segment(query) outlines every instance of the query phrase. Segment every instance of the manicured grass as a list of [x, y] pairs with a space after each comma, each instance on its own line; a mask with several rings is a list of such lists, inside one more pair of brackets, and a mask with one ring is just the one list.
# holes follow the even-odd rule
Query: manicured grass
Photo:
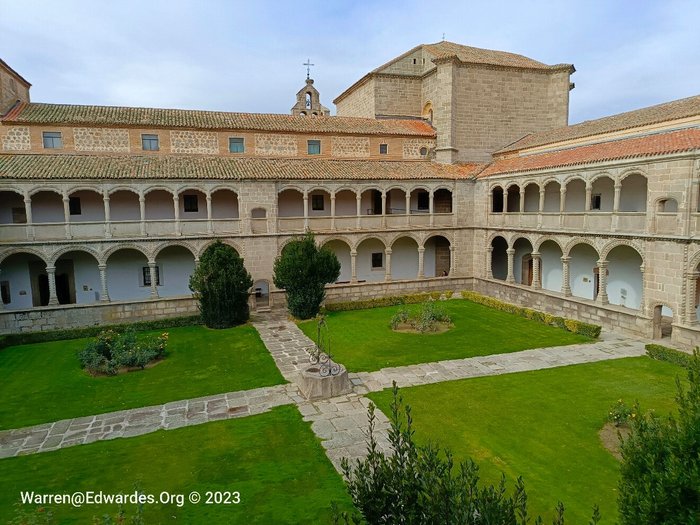
[[86, 346], [87, 339], [80, 339], [11, 347], [0, 351], [0, 369], [2, 376], [0, 383], [0, 429], [15, 428], [68, 418], [165, 403], [171, 401], [283, 383], [283, 379], [253, 326], [245, 325], [225, 330], [213, 330], [200, 326], [169, 329], [168, 357], [152, 368], [110, 377], [93, 377], [81, 369], [76, 354]]
[[[70, 493], [88, 490], [110, 493], [133, 493], [136, 481], [144, 493], [158, 495], [163, 491], [187, 496], [191, 491], [197, 491], [204, 497], [205, 491], [239, 491], [241, 503], [237, 505], [211, 505], [186, 503], [183, 507], [157, 504], [144, 506], [145, 523], [206, 523], [210, 524], [249, 523], [330, 523], [330, 502], [337, 501], [341, 509], [349, 510], [352, 506], [342, 481], [325, 455], [323, 449], [294, 406], [283, 406], [261, 415], [154, 433], [134, 438], [99, 442], [51, 452], [0, 460], [0, 524], [12, 516], [21, 489], [42, 493]], [[67, 505], [52, 505], [56, 524], [91, 523], [91, 517], [117, 512], [117, 505], [104, 505], [74, 509]], [[133, 506], [126, 506], [129, 515], [133, 514]]]
[[[465, 380], [401, 389], [404, 401], [412, 407], [417, 439], [421, 443], [430, 440], [451, 448], [459, 461], [471, 456], [480, 466], [483, 479], [496, 483], [504, 471], [510, 484], [521, 474], [524, 478], [532, 514], [552, 515], [551, 510], [560, 499], [566, 508], [567, 523], [589, 523], [593, 503], [599, 503], [605, 524], [615, 523], [617, 519], [616, 501], [619, 464], [600, 442], [598, 432], [605, 423], [608, 410], [620, 397], [630, 405], [638, 399], [644, 409], [654, 409], [662, 415], [674, 408], [675, 376], [686, 377], [684, 369], [642, 357], [537, 371]], [[368, 395], [388, 415], [392, 396], [389, 390]]]
[[[332, 352], [337, 360], [352, 371], [372, 371], [387, 367], [400, 366], [451, 359], [512, 352], [527, 349], [587, 342], [589, 338], [571, 333], [464, 300], [453, 300], [440, 303], [452, 318], [454, 328], [441, 334], [400, 333], [392, 331], [389, 325], [391, 318], [400, 306], [341, 312], [332, 312], [326, 315], [332, 341]], [[300, 327], [312, 340], [316, 340], [316, 322], [312, 320], [299, 323]], [[417, 309], [420, 305], [411, 305], [408, 309]]]

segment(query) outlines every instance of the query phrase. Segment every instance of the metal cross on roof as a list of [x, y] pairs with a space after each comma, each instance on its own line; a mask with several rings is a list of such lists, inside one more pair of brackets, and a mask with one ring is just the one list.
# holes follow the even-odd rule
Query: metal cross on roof
[[310, 67], [316, 65], [312, 63], [310, 63], [310, 58], [308, 58], [306, 63], [302, 64], [306, 66], [307, 66], [307, 79], [311, 78], [310, 77]]

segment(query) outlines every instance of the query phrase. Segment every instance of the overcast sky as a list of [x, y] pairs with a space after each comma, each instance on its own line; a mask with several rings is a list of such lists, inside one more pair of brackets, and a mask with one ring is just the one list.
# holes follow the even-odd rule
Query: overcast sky
[[419, 44], [446, 40], [473, 46], [515, 52], [549, 64], [573, 63], [578, 71], [571, 77], [577, 86], [571, 94], [570, 123], [700, 94], [700, 0], [568, 1], [363, 1], [308, 0], [292, 2], [260, 0], [237, 1], [211, 0], [91, 0], [0, 0], [0, 57], [32, 83], [31, 100], [40, 102], [167, 107], [252, 112], [289, 113], [295, 94], [304, 84], [306, 58], [313, 62], [312, 74], [324, 104], [336, 112], [331, 100], [367, 72]]

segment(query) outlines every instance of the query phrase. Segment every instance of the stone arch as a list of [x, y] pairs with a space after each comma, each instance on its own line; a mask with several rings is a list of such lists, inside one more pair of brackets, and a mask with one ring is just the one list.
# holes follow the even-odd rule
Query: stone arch
[[648, 180], [647, 175], [637, 170], [626, 172], [626, 175], [620, 177], [620, 188], [619, 211], [624, 212], [635, 212], [639, 213], [647, 211], [648, 189]]
[[585, 244], [589, 246], [594, 249], [600, 257], [600, 251], [598, 247], [595, 243], [584, 238], [580, 237], [574, 237], [564, 246], [563, 251], [563, 256], [568, 257], [571, 249], [577, 245], [581, 244]]
[[334, 191], [329, 187], [321, 184], [319, 185], [315, 185], [307, 188], [307, 193], [309, 194], [315, 191], [323, 191], [329, 194], [329, 195], [333, 195]]
[[334, 195], [343, 191], [348, 191], [353, 193], [357, 195], [359, 190], [355, 187], [347, 185], [342, 185], [335, 188], [332, 193]]
[[0, 253], [0, 265], [7, 257], [18, 254], [27, 253], [35, 256], [42, 260], [48, 267], [49, 263], [49, 258], [43, 253], [33, 248], [29, 247], [19, 247], [15, 248], [11, 248], [7, 250]]
[[364, 281], [375, 282], [385, 280], [387, 273], [386, 246], [385, 240], [375, 234], [369, 234], [362, 237], [356, 242], [355, 251], [357, 252], [356, 259], [356, 270], [358, 281]]
[[220, 239], [211, 239], [205, 242], [200, 246], [198, 250], [191, 249], [196, 260], [199, 260], [206, 249], [211, 245], [218, 241], [219, 241], [235, 249], [236, 251], [242, 259], [245, 259], [245, 253], [243, 249], [243, 246], [229, 239], [222, 238]]
[[105, 264], [102, 258], [102, 254], [92, 249], [85, 246], [64, 246], [51, 254], [48, 258], [48, 264], [54, 266], [57, 260], [63, 255], [67, 253], [76, 251], [79, 252], [84, 252], [92, 256], [96, 260], [98, 264]]
[[544, 207], [543, 212], [548, 213], [559, 213], [561, 208], [561, 192], [562, 184], [557, 178], [549, 178], [542, 183], [541, 188], [545, 193], [544, 200]]
[[584, 178], [579, 175], [573, 175], [565, 180], [561, 187], [566, 190], [564, 201], [564, 212], [584, 212], [586, 208], [586, 189], [588, 182]]
[[614, 249], [619, 246], [627, 246], [635, 250], [639, 254], [642, 259], [642, 264], [646, 264], [646, 259], [644, 255], [643, 249], [638, 245], [631, 241], [623, 239], [616, 239], [609, 242], [602, 247], [599, 251], [600, 256], [601, 260], [606, 260], [609, 253]]
[[376, 239], [380, 241], [384, 246], [385, 249], [387, 245], [387, 244], [383, 238], [373, 233], [363, 235], [357, 239], [354, 245], [355, 246], [350, 246], [356, 250], [359, 245], [363, 243], [365, 241], [369, 239]]
[[40, 187], [35, 187], [27, 191], [27, 196], [31, 197], [41, 192], [50, 192], [58, 194], [62, 197], [64, 192], [59, 188], [48, 186], [38, 186]]
[[432, 235], [425, 240], [423, 245], [424, 249], [423, 258], [424, 259], [423, 268], [425, 277], [446, 277], [451, 274], [455, 265], [453, 259], [454, 253], [452, 240], [439, 232]]
[[389, 244], [392, 252], [392, 258], [391, 271], [392, 279], [398, 280], [417, 279], [419, 271], [419, 249], [421, 245], [420, 241], [413, 235], [408, 233], [404, 233], [395, 236]]
[[188, 250], [193, 256], [193, 257], [197, 258], [197, 250], [190, 244], [185, 241], [174, 240], [172, 241], [166, 241], [157, 245], [152, 249], [153, 257], [154, 259], [158, 257], [159, 253], [166, 248], [173, 246], [179, 246], [184, 248]]
[[678, 213], [678, 200], [673, 196], [664, 196], [656, 199], [653, 203], [653, 209], [658, 213]]
[[419, 236], [411, 232], [402, 232], [394, 235], [385, 243], [389, 248], [393, 248], [394, 243], [401, 238], [406, 237], [411, 239], [416, 242], [417, 246], [419, 247], [423, 244]]
[[559, 240], [552, 236], [544, 236], [542, 237], [538, 237], [536, 241], [532, 244], [535, 252], [539, 252], [539, 250], [543, 243], [550, 241], [557, 245], [562, 252], [563, 253], [562, 245]]
[[240, 192], [240, 190], [237, 186], [233, 185], [223, 184], [217, 184], [209, 188], [209, 193], [212, 194], [217, 191], [223, 190], [230, 191], [234, 193], [238, 196]]
[[144, 196], [154, 191], [164, 191], [171, 194], [173, 196], [177, 195], [177, 191], [170, 187], [158, 184], [159, 185], [152, 185], [144, 188], [142, 192]]
[[90, 191], [96, 193], [102, 196], [103, 194], [103, 188], [97, 186], [86, 184], [80, 184], [73, 186], [66, 188], [66, 195], [70, 195], [76, 192], [81, 191]]
[[143, 193], [141, 191], [130, 186], [124, 185], [120, 185], [118, 186], [112, 187], [107, 190], [108, 197], [117, 192], [123, 191], [132, 193], [140, 197]]
[[255, 311], [261, 308], [269, 308], [271, 297], [270, 292], [272, 288], [272, 282], [268, 279], [263, 278], [261, 279], [256, 279], [249, 291], [251, 297], [252, 307]]
[[424, 105], [421, 114], [422, 118], [426, 119], [430, 122], [432, 122], [433, 118], [433, 106], [432, 101], [428, 100]]
[[521, 201], [521, 186], [515, 182], [511, 182], [506, 186], [505, 193], [505, 212], [516, 213], [520, 211]]
[[589, 184], [593, 183], [597, 180], [604, 177], [611, 179], [615, 184], [616, 180], [616, 179], [615, 175], [610, 172], [606, 171], [599, 171], [601, 172], [596, 172], [594, 175], [589, 178]]
[[21, 191], [10, 188], [2, 188], [0, 191], [0, 224], [10, 224], [14, 225], [27, 223], [26, 205], [25, 204], [24, 195]]
[[350, 249], [353, 249], [353, 244], [351, 240], [346, 237], [342, 235], [332, 235], [323, 238], [320, 242], [320, 246], [324, 246], [328, 243], [334, 241], [338, 241], [347, 244]]
[[688, 270], [692, 272], [693, 271], [700, 265], [700, 251], [699, 251], [689, 257], [689, 266]]
[[103, 252], [102, 256], [102, 260], [105, 265], [109, 258], [109, 257], [119, 250], [131, 249], [139, 252], [145, 256], [149, 262], [154, 260], [152, 251], [148, 251], [144, 249], [141, 245], [134, 243], [120, 243], [109, 248]]
[[507, 250], [510, 249], [510, 245], [503, 235], [495, 234], [490, 239], [488, 246], [491, 251], [491, 264], [490, 271], [492, 278], [505, 281], [507, 277], [508, 269], [508, 263]]
[[509, 236], [506, 232], [500, 231], [496, 231], [498, 232], [493, 232], [487, 237], [487, 241], [488, 245], [492, 245], [494, 240], [499, 237], [503, 239], [506, 243], [507, 248], [511, 248], [511, 243], [508, 237], [512, 237], [513, 233]]
[[642, 270], [644, 266], [644, 259], [640, 252], [629, 243], [617, 243], [614, 247], [602, 252], [601, 259], [607, 261], [607, 285], [606, 290], [609, 303], [637, 310], [643, 310], [642, 300], [644, 293], [644, 282]]
[[506, 201], [505, 196], [505, 192], [502, 185], [496, 184], [491, 187], [489, 191], [490, 205], [490, 209], [491, 213], [502, 213], [505, 209], [505, 205]]
[[519, 235], [513, 241], [512, 246], [515, 251], [513, 255], [513, 274], [516, 283], [531, 286], [534, 280], [534, 262], [532, 256], [534, 250], [534, 246], [531, 240], [526, 235]]
[[540, 275], [541, 285], [543, 289], [555, 292], [562, 292], [563, 270], [563, 266], [562, 261], [563, 251], [560, 243], [554, 237], [546, 236], [538, 240], [534, 250], [540, 254]]
[[569, 260], [569, 285], [572, 295], [583, 299], [594, 300], [598, 297], [599, 288], [598, 263], [600, 259], [600, 253], [593, 244], [579, 238], [572, 241], [567, 248], [565, 255]]
[[632, 175], [637, 174], [642, 176], [648, 180], [648, 171], [645, 167], [641, 166], [637, 166], [633, 167], [627, 168], [621, 171], [618, 177], [619, 182], [621, 182], [629, 176]]
[[[445, 230], [441, 232], [432, 232], [426, 235], [423, 239], [422, 243], [419, 242], [419, 246], [424, 245], [427, 241], [433, 237], [439, 236], [443, 237], [449, 241], [451, 246], [455, 245], [454, 244], [454, 236]], [[497, 233], [493, 235], [498, 235]]]
[[294, 184], [286, 184], [280, 187], [279, 186], [277, 193], [278, 195], [285, 191], [291, 190], [296, 191], [302, 194], [303, 195], [304, 194], [306, 190], [302, 187]]

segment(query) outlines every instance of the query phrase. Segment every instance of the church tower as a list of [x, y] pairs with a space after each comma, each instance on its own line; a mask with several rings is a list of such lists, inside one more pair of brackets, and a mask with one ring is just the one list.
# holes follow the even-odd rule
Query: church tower
[[306, 85], [296, 94], [297, 103], [291, 108], [291, 114], [295, 116], [309, 116], [313, 117], [320, 116], [330, 116], [330, 110], [320, 103], [320, 95], [318, 91], [313, 85], [314, 81], [310, 78], [307, 71]]

